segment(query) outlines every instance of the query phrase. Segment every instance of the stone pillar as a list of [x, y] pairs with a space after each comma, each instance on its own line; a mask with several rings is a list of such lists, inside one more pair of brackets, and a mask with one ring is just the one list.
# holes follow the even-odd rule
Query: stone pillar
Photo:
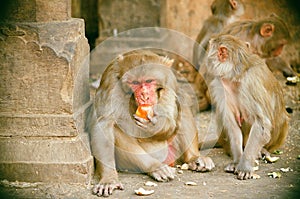
[[170, 0], [161, 0], [160, 23], [162, 27], [173, 29], [180, 32], [185, 34], [195, 40], [203, 24], [203, 21], [211, 15], [210, 5], [214, 0], [176, 0], [178, 1]]
[[89, 46], [84, 33], [84, 20], [71, 18], [71, 0], [53, 0], [49, 1], [39, 0], [14, 0], [7, 6], [10, 10], [9, 15], [3, 17], [0, 26], [0, 147], [1, 154], [0, 159], [0, 179], [6, 179], [10, 181], [41, 182], [52, 182], [89, 183], [92, 175], [93, 167], [93, 159], [90, 152], [88, 134], [83, 131], [88, 108], [90, 104], [88, 79], [89, 73]]

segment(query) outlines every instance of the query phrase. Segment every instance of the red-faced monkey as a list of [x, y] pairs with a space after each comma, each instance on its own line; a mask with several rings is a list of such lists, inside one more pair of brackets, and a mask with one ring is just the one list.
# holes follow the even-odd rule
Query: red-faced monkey
[[215, 165], [209, 157], [201, 157], [198, 148], [198, 135], [194, 119], [188, 103], [186, 103], [187, 97], [184, 92], [178, 89], [177, 80], [171, 69], [172, 61], [169, 59], [147, 51], [134, 51], [118, 57], [107, 67], [102, 76], [100, 85], [96, 92], [94, 107], [95, 111], [89, 124], [91, 139], [91, 146], [93, 155], [96, 161], [96, 174], [101, 175], [100, 182], [93, 188], [93, 193], [99, 196], [108, 196], [112, 193], [114, 189], [123, 189], [123, 185], [119, 182], [117, 170], [123, 170], [146, 173], [158, 181], [166, 181], [174, 179], [174, 168], [168, 166], [177, 163], [189, 163], [189, 169], [196, 171], [210, 171]]

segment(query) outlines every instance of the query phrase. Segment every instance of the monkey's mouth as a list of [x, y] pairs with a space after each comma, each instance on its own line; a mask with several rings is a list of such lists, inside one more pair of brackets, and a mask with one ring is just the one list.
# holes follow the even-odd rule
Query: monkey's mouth
[[153, 117], [154, 113], [153, 112], [153, 105], [139, 105], [137, 109], [135, 114], [140, 117], [146, 119], [150, 119], [147, 117], [151, 116], [149, 117]]

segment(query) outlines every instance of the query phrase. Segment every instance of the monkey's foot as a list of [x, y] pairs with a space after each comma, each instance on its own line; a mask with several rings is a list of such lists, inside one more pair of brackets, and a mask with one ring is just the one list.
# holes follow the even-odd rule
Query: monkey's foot
[[259, 154], [259, 158], [262, 159], [265, 157], [270, 156], [271, 156], [270, 152], [269, 152], [264, 148], [263, 147]]
[[253, 168], [249, 161], [240, 161], [240, 162], [237, 166], [234, 173], [237, 175], [237, 179], [242, 180], [251, 179], [253, 175]]
[[211, 171], [215, 166], [215, 165], [211, 158], [209, 157], [200, 157], [194, 161], [189, 163], [188, 166], [189, 164], [189, 169], [193, 171], [198, 171], [202, 172]]
[[168, 165], [164, 165], [159, 168], [155, 170], [154, 171], [149, 173], [149, 175], [153, 177], [156, 181], [163, 182], [170, 181], [168, 180], [173, 180], [175, 176], [175, 168], [169, 167]]
[[94, 192], [92, 193], [98, 196], [102, 196], [107, 197], [112, 194], [115, 189], [123, 190], [124, 189], [123, 185], [120, 182], [102, 183], [100, 180], [99, 184], [95, 185], [92, 192]]
[[237, 163], [236, 165], [236, 163], [231, 163], [227, 165], [224, 169], [225, 172], [234, 173], [236, 168]]

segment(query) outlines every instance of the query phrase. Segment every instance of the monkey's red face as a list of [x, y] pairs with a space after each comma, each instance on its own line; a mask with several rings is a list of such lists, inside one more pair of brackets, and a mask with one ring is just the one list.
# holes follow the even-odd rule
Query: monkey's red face
[[129, 84], [133, 92], [134, 92], [135, 100], [138, 106], [144, 106], [153, 105], [157, 103], [157, 94], [156, 87], [157, 89], [156, 82], [154, 79], [147, 79], [145, 80], [138, 81], [136, 80], [129, 82]]

